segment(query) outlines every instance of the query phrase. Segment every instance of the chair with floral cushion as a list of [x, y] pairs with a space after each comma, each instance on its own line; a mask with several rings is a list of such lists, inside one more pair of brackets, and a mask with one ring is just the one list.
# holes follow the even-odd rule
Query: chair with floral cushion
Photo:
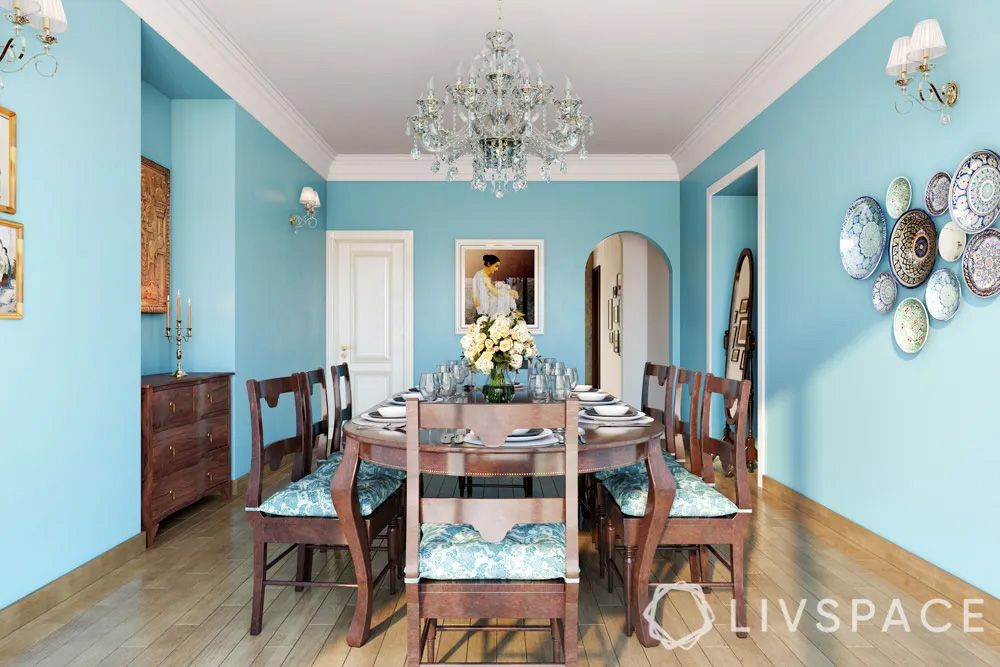
[[[705, 379], [700, 402], [699, 429], [693, 422], [691, 432], [700, 434], [690, 439], [702, 449], [701, 456], [689, 455], [689, 461], [711, 461], [714, 456], [736, 463], [735, 498], [731, 500], [705, 479], [712, 474], [710, 465], [703, 465], [701, 477], [665, 453], [665, 459], [674, 478], [676, 494], [661, 534], [650, 537], [655, 547], [692, 550], [690, 579], [705, 589], [726, 588], [733, 590], [737, 627], [747, 627], [744, 594], [744, 544], [750, 523], [751, 497], [745, 462], [745, 448], [733, 446], [731, 442], [717, 439], [710, 435], [712, 396], [719, 395], [734, 410], [738, 441], [745, 435], [750, 384], [709, 375]], [[624, 553], [635, 554], [642, 538], [637, 532], [641, 517], [646, 516], [649, 484], [646, 476], [628, 468], [622, 469], [604, 479], [609, 529], [608, 538], [613, 545], [616, 536], [621, 539]], [[623, 578], [626, 583], [626, 610], [644, 609], [649, 601], [651, 553], [647, 553], [644, 562], [636, 568], [626, 556]], [[731, 572], [731, 580], [726, 582], [709, 581], [705, 559], [695, 559], [692, 554], [705, 554], [709, 552]], [[634, 616], [626, 612], [626, 630], [630, 636], [634, 629]], [[612, 571], [615, 549], [608, 549], [608, 570]], [[729, 559], [715, 545], [730, 545]], [[667, 436], [672, 437], [673, 423], [668, 423]], [[746, 632], [737, 632], [743, 638]]]
[[306, 421], [307, 426], [311, 423], [308, 436], [313, 449], [313, 453], [316, 460], [325, 460], [331, 453], [330, 433], [329, 426], [330, 422], [328, 412], [329, 408], [326, 375], [324, 369], [320, 368], [305, 372], [304, 381], [307, 393], [306, 401], [311, 413], [313, 404], [312, 397], [318, 387], [319, 403], [321, 407], [319, 418], [313, 421], [312, 417]]
[[333, 401], [333, 407], [332, 411], [333, 425], [331, 433], [331, 440], [330, 451], [343, 451], [343, 425], [353, 419], [351, 378], [348, 364], [346, 362], [330, 367], [330, 391]]
[[[407, 469], [410, 479], [420, 474], [421, 447], [433, 446], [420, 443], [421, 429], [471, 428], [487, 447], [499, 447], [515, 428], [530, 427], [565, 429], [564, 466], [565, 493], [563, 498], [424, 498], [417, 484], [407, 486], [406, 533], [407, 667], [436, 663], [435, 637], [439, 631], [504, 630], [550, 632], [553, 640], [553, 662], [543, 664], [577, 666], [579, 569], [578, 554], [578, 401], [494, 405], [462, 403], [442, 404], [419, 402], [413, 399], [407, 401]], [[549, 625], [443, 625], [439, 620], [448, 618], [504, 619], [548, 618]]]
[[[374, 465], [359, 466], [356, 472], [357, 497], [364, 522], [358, 529], [366, 532], [363, 536], [354, 535], [339, 518], [333, 501], [331, 484], [342, 458], [338, 451], [312, 470], [312, 419], [308, 396], [308, 374], [300, 374], [259, 381], [247, 380], [251, 428], [251, 465], [246, 501], [246, 513], [253, 532], [253, 583], [250, 634], [259, 634], [262, 627], [265, 586], [292, 586], [299, 590], [306, 587], [350, 587], [358, 590], [355, 618], [360, 618], [358, 634], [348, 635], [348, 644], [361, 646], [369, 636], [373, 588], [388, 573], [393, 584], [397, 570], [394, 549], [388, 548], [388, 564], [374, 577], [370, 576], [370, 552], [368, 562], [355, 562], [356, 584], [312, 580], [311, 556], [314, 549], [349, 546], [348, 540], [369, 544], [383, 533], [390, 540], [402, 506], [402, 475], [390, 476]], [[280, 419], [283, 413], [278, 402], [284, 397], [293, 401], [295, 428], [294, 435], [265, 443], [263, 408], [269, 408], [269, 419]], [[291, 483], [263, 499], [264, 465], [278, 471], [287, 457], [291, 457]], [[293, 551], [298, 553], [295, 580], [267, 579], [267, 572]], [[271, 543], [291, 545], [268, 561], [268, 547]]]

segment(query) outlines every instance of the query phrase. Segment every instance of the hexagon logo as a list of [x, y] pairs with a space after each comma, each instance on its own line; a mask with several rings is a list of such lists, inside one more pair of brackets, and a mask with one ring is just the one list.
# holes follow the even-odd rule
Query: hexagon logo
[[[677, 582], [668, 584], [659, 584], [656, 588], [650, 602], [643, 612], [643, 616], [649, 625], [650, 634], [667, 650], [673, 650], [679, 648], [683, 650], [689, 650], [705, 635], [712, 629], [715, 620], [715, 616], [705, 597], [704, 592], [700, 585], [692, 583]], [[702, 624], [686, 635], [675, 639], [656, 621], [656, 612], [660, 602], [672, 591], [678, 591], [690, 594], [702, 616]]]

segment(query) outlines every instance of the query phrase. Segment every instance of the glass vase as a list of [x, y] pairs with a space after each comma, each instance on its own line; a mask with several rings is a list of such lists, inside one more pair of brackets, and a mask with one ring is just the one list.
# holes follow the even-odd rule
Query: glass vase
[[487, 403], [508, 403], [512, 401], [515, 393], [515, 388], [510, 376], [510, 369], [505, 365], [496, 364], [490, 372], [487, 382], [483, 385], [482, 390]]

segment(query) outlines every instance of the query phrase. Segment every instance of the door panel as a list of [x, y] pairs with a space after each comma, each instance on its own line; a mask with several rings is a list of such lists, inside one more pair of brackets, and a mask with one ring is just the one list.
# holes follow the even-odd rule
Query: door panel
[[406, 297], [411, 286], [406, 284], [408, 261], [406, 243], [401, 239], [380, 239], [372, 238], [337, 238], [332, 246], [331, 258], [334, 263], [331, 283], [333, 318], [331, 323], [333, 363], [349, 362], [355, 413], [370, 407], [396, 392], [407, 388], [410, 383], [407, 354], [409, 350]]

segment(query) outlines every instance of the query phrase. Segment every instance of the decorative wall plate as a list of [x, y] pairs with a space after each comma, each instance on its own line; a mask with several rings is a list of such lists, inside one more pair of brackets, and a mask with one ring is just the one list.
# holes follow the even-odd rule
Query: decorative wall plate
[[914, 354], [920, 351], [926, 342], [929, 331], [929, 322], [927, 312], [922, 302], [918, 298], [910, 297], [903, 300], [896, 309], [893, 322], [893, 331], [897, 346], [904, 352]]
[[1000, 158], [995, 152], [983, 149], [970, 154], [960, 165], [951, 181], [949, 201], [949, 207], [953, 219], [963, 231], [973, 234], [977, 233], [991, 226], [1000, 212]]
[[931, 215], [936, 216], [941, 215], [947, 211], [950, 191], [951, 177], [947, 172], [939, 171], [932, 176], [926, 185], [924, 199], [926, 209]]
[[925, 292], [925, 299], [926, 307], [930, 316], [938, 320], [946, 321], [952, 319], [959, 308], [961, 300], [961, 290], [959, 277], [950, 269], [942, 268], [933, 272], [928, 281]]
[[964, 280], [969, 289], [976, 295], [982, 297], [990, 297], [1000, 292], [1000, 231], [990, 228], [974, 236], [969, 242], [964, 252], [962, 264]]
[[872, 301], [876, 310], [881, 313], [888, 313], [895, 304], [897, 296], [897, 285], [892, 275], [888, 272], [882, 272], [877, 276], [872, 289]]
[[944, 225], [939, 233], [938, 238], [938, 245], [939, 253], [943, 260], [950, 262], [958, 260], [962, 255], [967, 243], [967, 235], [956, 223], [950, 221]]
[[889, 243], [889, 261], [892, 272], [901, 285], [912, 288], [919, 286], [926, 281], [932, 271], [937, 252], [937, 233], [935, 225], [927, 213], [921, 209], [910, 209], [903, 214], [894, 225]]
[[886, 242], [886, 225], [884, 213], [877, 201], [870, 197], [865, 196], [855, 200], [845, 214], [840, 235], [840, 254], [843, 267], [851, 277], [860, 280], [868, 278], [875, 271], [883, 254]]
[[891, 181], [887, 189], [886, 196], [886, 212], [893, 218], [897, 218], [905, 212], [910, 206], [912, 198], [912, 188], [908, 179], [903, 176], [898, 176]]

